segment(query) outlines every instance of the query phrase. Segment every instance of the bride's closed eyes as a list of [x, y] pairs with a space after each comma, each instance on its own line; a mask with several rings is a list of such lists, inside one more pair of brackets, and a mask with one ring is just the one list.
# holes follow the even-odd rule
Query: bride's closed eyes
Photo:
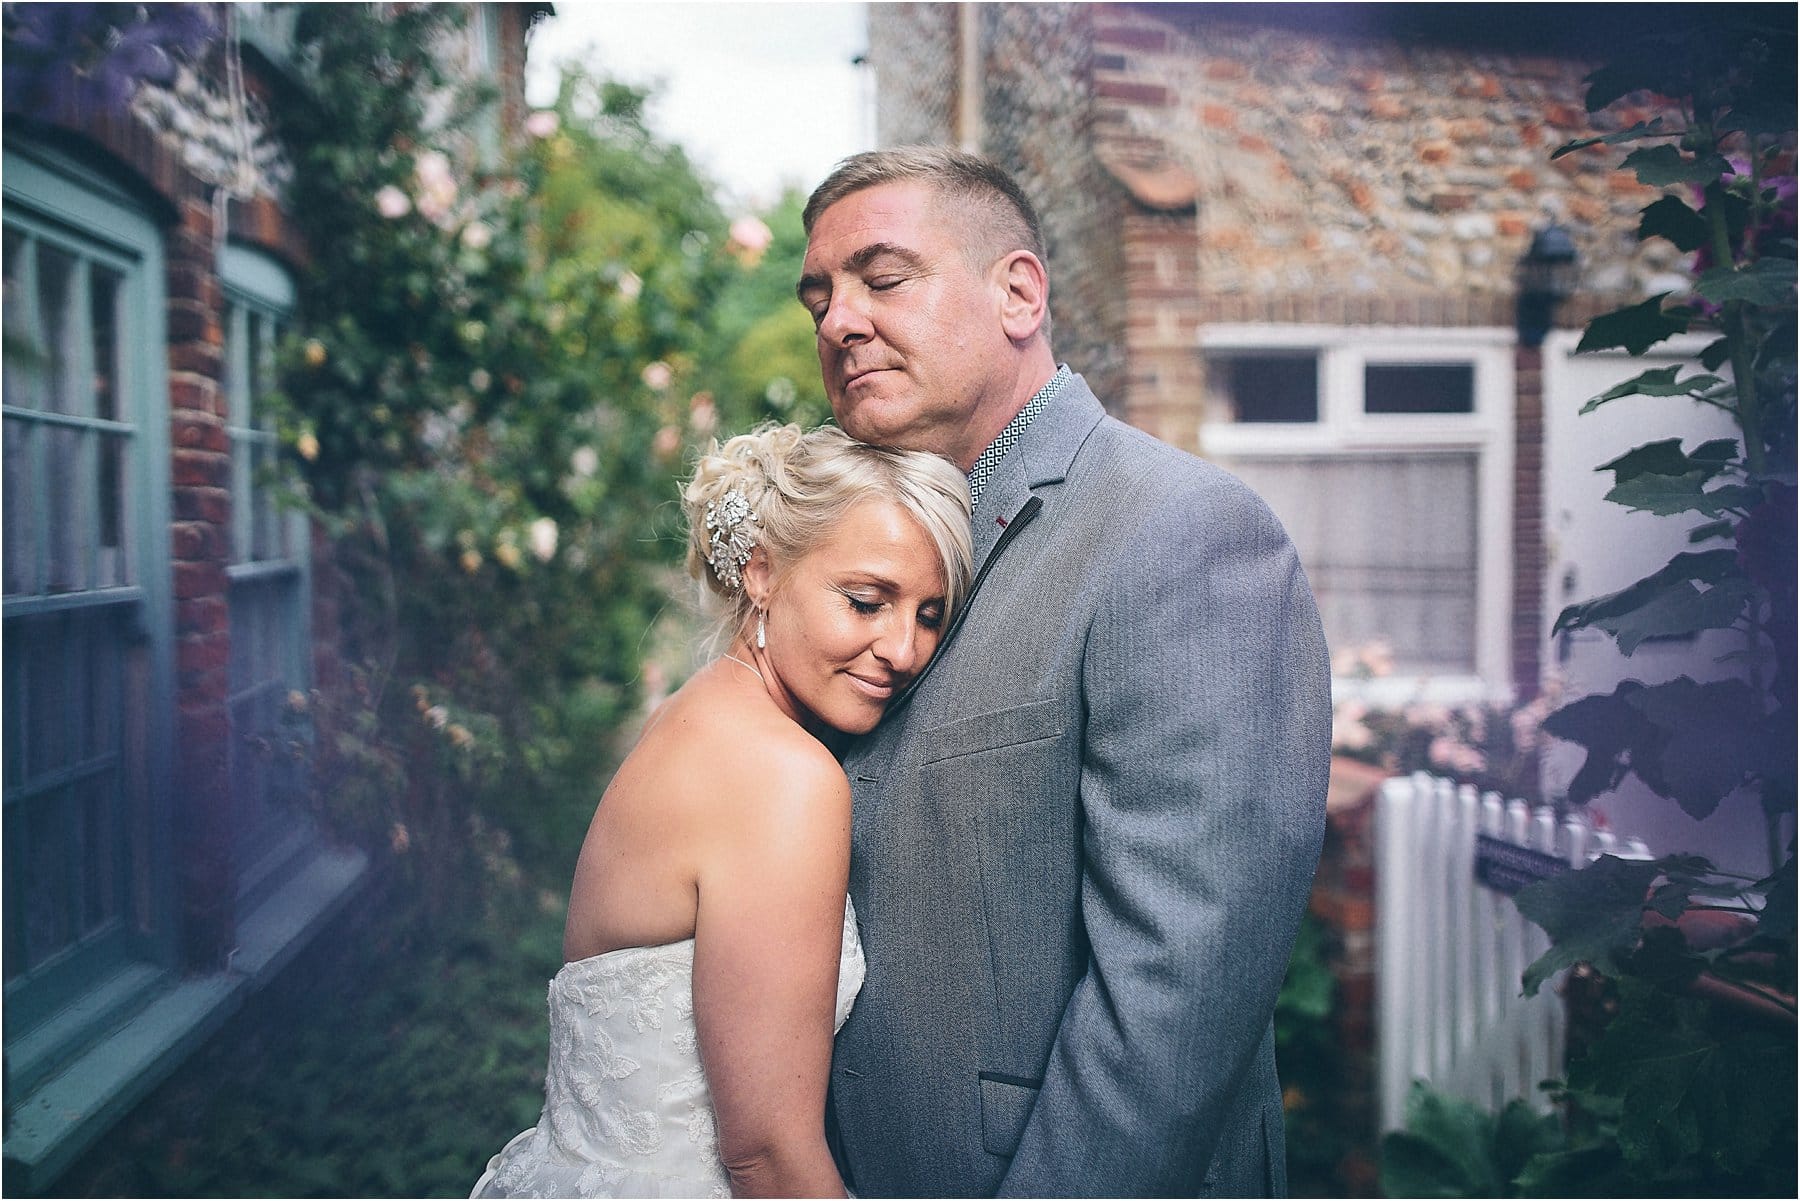
[[[874, 616], [889, 602], [877, 596], [864, 596], [845, 590], [839, 590], [854, 612], [863, 616]], [[942, 625], [944, 607], [941, 599], [935, 599], [920, 606], [916, 618], [925, 629], [936, 630]]]

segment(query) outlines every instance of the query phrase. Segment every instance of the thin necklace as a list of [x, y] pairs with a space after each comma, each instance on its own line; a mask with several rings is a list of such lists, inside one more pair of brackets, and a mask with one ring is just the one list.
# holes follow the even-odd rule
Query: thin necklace
[[751, 671], [755, 674], [760, 681], [766, 682], [761, 672], [753, 665], [729, 653], [725, 653], [722, 657], [740, 665]]

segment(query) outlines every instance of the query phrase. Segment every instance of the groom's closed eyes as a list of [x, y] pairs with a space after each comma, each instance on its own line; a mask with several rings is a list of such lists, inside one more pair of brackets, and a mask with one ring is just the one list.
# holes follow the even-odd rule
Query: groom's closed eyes
[[[863, 277], [865, 283], [872, 291], [883, 291], [919, 274], [926, 269], [925, 260], [917, 252], [893, 243], [879, 242], [861, 248], [846, 258], [842, 268], [844, 273]], [[813, 317], [815, 325], [822, 321], [832, 296], [832, 284], [829, 276], [816, 272], [803, 275], [796, 287], [796, 296]]]

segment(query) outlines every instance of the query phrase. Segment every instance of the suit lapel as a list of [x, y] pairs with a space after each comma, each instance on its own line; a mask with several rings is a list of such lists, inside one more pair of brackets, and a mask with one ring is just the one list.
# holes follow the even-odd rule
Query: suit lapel
[[1032, 496], [1032, 490], [1028, 481], [1024, 457], [1016, 447], [995, 468], [972, 515], [973, 559], [976, 572], [983, 571], [1001, 536]]

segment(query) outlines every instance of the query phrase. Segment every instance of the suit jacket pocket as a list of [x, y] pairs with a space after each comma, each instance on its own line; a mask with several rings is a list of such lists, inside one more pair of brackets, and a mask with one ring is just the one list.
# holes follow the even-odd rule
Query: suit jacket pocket
[[985, 1150], [994, 1155], [1010, 1158], [1015, 1152], [1038, 1096], [1041, 1081], [1030, 1081], [997, 1073], [981, 1072], [978, 1076], [981, 1100], [983, 1144]]
[[1000, 711], [970, 715], [924, 731], [919, 736], [919, 763], [924, 764], [952, 759], [989, 750], [1054, 738], [1062, 733], [1061, 706], [1053, 699], [1027, 703]]

